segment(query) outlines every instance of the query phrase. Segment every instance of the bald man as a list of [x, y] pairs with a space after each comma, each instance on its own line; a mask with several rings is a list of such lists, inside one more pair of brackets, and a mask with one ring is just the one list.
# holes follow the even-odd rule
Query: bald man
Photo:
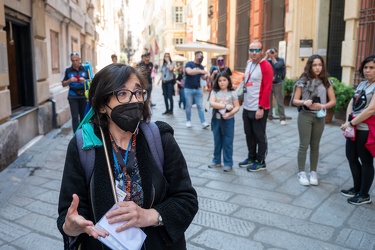
[[240, 167], [245, 168], [249, 171], [258, 171], [267, 169], [265, 161], [268, 146], [267, 143], [266, 129], [267, 119], [270, 107], [270, 94], [272, 90], [273, 72], [272, 66], [263, 58], [262, 49], [262, 43], [255, 41], [249, 45], [249, 52], [250, 60], [248, 60], [244, 77], [245, 81], [243, 115], [244, 128], [248, 150], [248, 155], [246, 159], [238, 164]]

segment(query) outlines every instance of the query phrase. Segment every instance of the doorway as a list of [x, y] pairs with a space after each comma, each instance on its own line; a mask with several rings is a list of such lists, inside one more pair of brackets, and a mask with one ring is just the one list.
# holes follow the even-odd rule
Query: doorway
[[33, 66], [31, 46], [30, 24], [22, 21], [14, 20], [10, 18], [6, 18], [6, 25], [5, 29], [7, 36], [7, 52], [8, 58], [9, 80], [9, 88], [10, 92], [12, 113], [16, 112], [23, 109], [23, 107], [35, 107], [35, 92], [34, 87]]

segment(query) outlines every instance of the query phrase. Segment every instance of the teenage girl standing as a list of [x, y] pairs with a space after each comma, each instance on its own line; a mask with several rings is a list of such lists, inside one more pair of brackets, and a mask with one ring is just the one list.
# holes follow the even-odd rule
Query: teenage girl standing
[[214, 82], [213, 87], [209, 101], [212, 108], [213, 108], [212, 127], [214, 142], [214, 156], [212, 162], [207, 166], [210, 168], [217, 167], [221, 167], [221, 151], [223, 151], [223, 158], [224, 164], [223, 171], [228, 172], [232, 170], [233, 162], [233, 151], [234, 129], [235, 122], [234, 118], [234, 114], [238, 112], [240, 106], [237, 95], [234, 91], [230, 76], [225, 72], [219, 72]]
[[[323, 58], [318, 55], [311, 55], [308, 59], [303, 73], [296, 83], [295, 92], [293, 100], [293, 104], [299, 107], [298, 122], [299, 139], [298, 160], [298, 166], [299, 172], [297, 177], [300, 184], [303, 185], [318, 185], [317, 168], [319, 153], [319, 146], [325, 123], [325, 118], [317, 116], [318, 111], [332, 108], [336, 104], [336, 100], [333, 87], [329, 81]], [[305, 168], [307, 150], [310, 145], [310, 168], [309, 179], [306, 175]]]

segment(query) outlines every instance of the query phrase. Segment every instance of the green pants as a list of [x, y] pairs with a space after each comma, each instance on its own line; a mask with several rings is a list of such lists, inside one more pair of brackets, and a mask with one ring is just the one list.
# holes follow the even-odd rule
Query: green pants
[[301, 110], [298, 116], [298, 123], [299, 137], [300, 141], [297, 158], [298, 164], [299, 172], [305, 171], [306, 158], [307, 150], [310, 145], [310, 171], [317, 171], [317, 166], [319, 154], [319, 147], [320, 141], [324, 128], [325, 122], [325, 118], [317, 118], [315, 113], [305, 111]]

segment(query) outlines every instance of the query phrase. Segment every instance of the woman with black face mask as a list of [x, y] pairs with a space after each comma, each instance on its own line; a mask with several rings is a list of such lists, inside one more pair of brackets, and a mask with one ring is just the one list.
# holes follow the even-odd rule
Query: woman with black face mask
[[[70, 142], [68, 146], [59, 200], [57, 225], [64, 238], [65, 249], [109, 249], [112, 237], [127, 235], [132, 230], [142, 236], [135, 242], [143, 249], [187, 249], [184, 233], [193, 219], [198, 209], [197, 193], [192, 186], [186, 163], [180, 149], [173, 136], [173, 129], [165, 122], [156, 122], [156, 128], [160, 133], [159, 142], [164, 151], [161, 170], [153, 153], [143, 125], [150, 124], [150, 109], [147, 91], [147, 83], [141, 72], [127, 65], [116, 63], [109, 65], [97, 73], [92, 82], [89, 94], [92, 108], [84, 121], [91, 119], [91, 123], [85, 123]], [[90, 151], [93, 158], [91, 171], [87, 169], [87, 162], [82, 160], [83, 149]], [[105, 220], [111, 226], [106, 228], [99, 226], [98, 222]], [[134, 237], [128, 240], [119, 240], [119, 244], [127, 245]], [[79, 146], [79, 135], [82, 135], [83, 147]], [[111, 227], [117, 232], [109, 233]]]

